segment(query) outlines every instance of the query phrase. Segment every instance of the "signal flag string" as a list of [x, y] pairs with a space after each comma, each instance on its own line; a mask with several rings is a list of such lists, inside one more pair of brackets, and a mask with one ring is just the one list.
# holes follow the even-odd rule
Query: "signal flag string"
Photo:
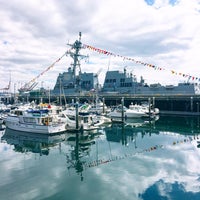
[[69, 51], [66, 52], [52, 64], [38, 75], [30, 81], [23, 86], [22, 88], [26, 88], [25, 87], [30, 85], [28, 84], [34, 83], [36, 80], [37, 79], [52, 68], [53, 68], [55, 64], [59, 62], [67, 53]]
[[[103, 54], [109, 56], [119, 57], [123, 59], [123, 60], [132, 61], [136, 63], [136, 64], [140, 64], [146, 66], [147, 66], [154, 69], [154, 70], [158, 70], [161, 71], [166, 70], [165, 68], [156, 66], [156, 65], [151, 64], [140, 61], [133, 58], [123, 56], [110, 52], [106, 50], [101, 49], [85, 44], [83, 44], [83, 47], [88, 49], [92, 51], [99, 52], [97, 53]], [[200, 78], [199, 77], [191, 76], [191, 75], [179, 72], [177, 72], [174, 70], [170, 70], [171, 73], [175, 75], [179, 75], [185, 78], [188, 78], [193, 80], [200, 81]]]
[[146, 152], [151, 152], [157, 150], [166, 148], [171, 146], [175, 146], [180, 144], [189, 143], [187, 142], [191, 143], [192, 141], [196, 141], [200, 138], [198, 136], [193, 138], [192, 137], [184, 138], [180, 140], [174, 141], [170, 144], [166, 145], [155, 145], [145, 149], [140, 150], [140, 151], [128, 154], [127, 154], [120, 156], [112, 156], [112, 158], [108, 159], [101, 159], [92, 161], [84, 164], [86, 170], [87, 167], [88, 168], [99, 166], [97, 165], [107, 164], [111, 162], [121, 160], [132, 157], [142, 154]]

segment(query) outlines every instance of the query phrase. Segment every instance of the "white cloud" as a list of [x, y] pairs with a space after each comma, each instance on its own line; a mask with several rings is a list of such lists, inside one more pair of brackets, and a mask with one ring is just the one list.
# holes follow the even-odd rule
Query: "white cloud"
[[[115, 69], [122, 69], [127, 65], [129, 69], [134, 71], [139, 78], [142, 74], [147, 83], [160, 82], [164, 84], [173, 84], [183, 81], [187, 81], [183, 77], [172, 75], [169, 70], [174, 70], [178, 72], [189, 74], [196, 77], [200, 77], [199, 70], [200, 57], [197, 55], [200, 47], [200, 7], [199, 0], [190, 1], [186, 0], [175, 1], [175, 4], [170, 4], [168, 0], [157, 0], [150, 6], [143, 0], [136, 1], [128, 0], [123, 0], [116, 1], [112, 0], [94, 1], [83, 0], [75, 1], [59, 1], [51, 0], [47, 2], [42, 0], [36, 0], [26, 1], [22, 0], [6, 1], [0, 0], [1, 5], [0, 12], [1, 21], [0, 34], [0, 49], [1, 53], [0, 58], [0, 64], [1, 88], [8, 84], [10, 73], [11, 73], [13, 83], [28, 82], [34, 78], [44, 70], [64, 53], [68, 48], [66, 45], [68, 41], [73, 42], [78, 38], [78, 32], [82, 31], [82, 42], [93, 46], [107, 50], [120, 55], [134, 58], [167, 69], [162, 72], [153, 70], [143, 66], [116, 60], [116, 58], [111, 58], [110, 63], [110, 70]], [[102, 84], [107, 68], [108, 70], [109, 57], [97, 54], [93, 52], [89, 52], [90, 56], [90, 63], [83, 63], [82, 71], [86, 71], [94, 68], [97, 72], [99, 68], [103, 68], [100, 78]], [[38, 81], [44, 81], [45, 85], [52, 88], [56, 81], [58, 74], [66, 71], [70, 62], [69, 57], [63, 59], [62, 63], [58, 63], [51, 71], [48, 71], [46, 76], [41, 77]]]

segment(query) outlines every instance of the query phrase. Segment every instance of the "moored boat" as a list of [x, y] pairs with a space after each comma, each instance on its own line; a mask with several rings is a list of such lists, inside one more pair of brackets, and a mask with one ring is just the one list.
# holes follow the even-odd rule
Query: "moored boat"
[[51, 115], [47, 109], [43, 110], [21, 110], [17, 109], [12, 113], [10, 113], [7, 117], [5, 121], [7, 129], [8, 128], [14, 130], [27, 132], [38, 133], [49, 134], [65, 132], [66, 130], [66, 123], [62, 121], [58, 118], [55, 116]]
[[[117, 118], [131, 119], [132, 118], [142, 118], [156, 116], [154, 115], [159, 114], [159, 109], [157, 108], [152, 108], [147, 105], [142, 105], [134, 104], [132, 103], [128, 108], [124, 106], [120, 105], [112, 109], [110, 113], [107, 115], [113, 120], [115, 120]], [[117, 121], [119, 121], [118, 119]]]
[[134, 118], [147, 117], [149, 116], [147, 107], [144, 107], [140, 105], [136, 104], [132, 104], [128, 107], [130, 108], [126, 110], [125, 117], [128, 118]]
[[108, 114], [108, 115], [111, 119], [116, 118], [122, 118], [126, 116], [122, 114], [126, 113], [127, 107], [123, 106], [123, 107], [120, 105], [116, 107], [113, 107], [109, 113]]

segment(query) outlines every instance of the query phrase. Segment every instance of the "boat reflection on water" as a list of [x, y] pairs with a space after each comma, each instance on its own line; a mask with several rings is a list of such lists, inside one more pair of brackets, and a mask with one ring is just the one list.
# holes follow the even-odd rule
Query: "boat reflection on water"
[[[134, 119], [130, 120], [125, 123], [113, 123], [109, 126], [105, 126], [103, 129], [96, 132], [91, 132], [77, 133], [67, 134], [66, 144], [71, 146], [71, 148], [66, 155], [67, 162], [67, 166], [68, 170], [75, 169], [76, 173], [81, 176], [81, 181], [83, 181], [83, 174], [84, 170], [113, 162], [114, 163], [120, 160], [124, 160], [139, 155], [145, 154], [145, 153], [161, 149], [170, 146], [174, 146], [177, 144], [190, 143], [193, 139], [191, 134], [179, 134], [174, 128], [177, 119], [177, 117], [175, 121], [168, 120], [171, 126], [172, 132], [169, 131], [162, 126], [163, 121], [167, 123], [167, 118], [163, 119], [160, 124], [156, 125], [159, 120], [158, 118], [153, 120], [151, 119]], [[120, 147], [117, 143], [121, 143]], [[187, 127], [188, 123], [184, 126]], [[182, 126], [183, 130], [185, 128]], [[196, 135], [200, 134], [198, 132]], [[182, 117], [180, 120], [182, 121]]]
[[[102, 127], [95, 131], [89, 131], [78, 133], [68, 133], [57, 135], [43, 135], [13, 131], [9, 129], [2, 131], [0, 147], [1, 152], [0, 161], [0, 168], [2, 173], [0, 175], [2, 187], [0, 189], [2, 199], [12, 199], [13, 195], [18, 195], [16, 199], [106, 199], [149, 199], [180, 199], [184, 196], [188, 199], [199, 199], [200, 195], [199, 189], [200, 185], [199, 177], [200, 171], [199, 167], [200, 163], [199, 157], [200, 155], [200, 134], [198, 118], [186, 117], [169, 117], [162, 116], [157, 120], [132, 121], [129, 123], [113, 123], [108, 126]], [[21, 198], [25, 191], [28, 191], [27, 196], [36, 188], [39, 188], [40, 193], [34, 194], [33, 198]], [[49, 193], [50, 186], [53, 186], [52, 193]], [[35, 159], [38, 154], [40, 159]], [[28, 157], [24, 155], [28, 152]], [[194, 195], [189, 198], [190, 194]], [[88, 192], [92, 189], [92, 193]]]
[[14, 145], [14, 151], [24, 153], [28, 152], [37, 153], [41, 155], [48, 155], [49, 153], [50, 147], [52, 147], [58, 145], [59, 145], [59, 143], [65, 140], [66, 135], [64, 134], [50, 135], [27, 132], [24, 132], [12, 130], [6, 127], [4, 135], [1, 138], [2, 141], [6, 141], [8, 144], [13, 145]]
[[193, 116], [162, 116], [156, 123], [155, 129], [159, 131], [165, 131], [176, 132], [180, 134], [187, 135], [192, 135], [199, 134], [200, 130], [200, 118], [198, 115], [197, 117]]
[[[179, 135], [186, 138], [193, 137], [192, 140], [196, 137], [196, 142], [195, 146], [199, 148], [200, 144], [198, 138], [200, 134], [199, 127], [199, 118], [193, 117], [175, 117], [161, 116], [160, 118], [150, 119], [131, 119], [127, 120], [125, 124], [117, 123], [113, 123], [102, 128], [102, 129], [91, 131], [72, 133], [68, 132], [63, 134], [50, 135], [30, 133], [31, 132], [22, 132], [16, 131], [6, 128], [4, 134], [1, 138], [1, 141], [5, 141], [9, 144], [14, 146], [14, 151], [24, 153], [28, 152], [37, 153], [41, 155], [48, 155], [51, 148], [55, 146], [60, 145], [61, 149], [61, 142], [66, 146], [66, 150], [62, 151], [66, 155], [67, 165], [68, 170], [74, 168], [77, 173], [81, 176], [81, 180], [83, 180], [83, 170], [89, 166], [92, 166], [92, 164], [87, 164], [92, 162], [96, 165], [100, 164], [99, 158], [96, 158], [96, 147], [98, 144], [98, 152], [102, 152], [101, 147], [98, 143], [99, 138], [104, 141], [109, 143], [112, 142], [117, 143], [121, 143], [123, 147], [131, 145], [137, 152], [137, 148], [144, 149], [149, 146], [151, 141], [153, 141], [152, 136], [157, 135], [171, 134], [172, 135]], [[147, 139], [148, 136], [148, 143], [144, 144], [143, 139]], [[136, 142], [140, 141], [141, 146]], [[91, 158], [88, 161], [88, 156]]]
[[94, 132], [90, 132], [86, 131], [88, 132], [78, 133], [68, 133], [68, 137], [66, 141], [67, 145], [69, 145], [72, 147], [66, 155], [67, 163], [68, 166], [67, 167], [69, 171], [72, 167], [73, 168], [76, 170], [77, 174], [79, 174], [81, 178], [81, 181], [83, 181], [83, 174], [84, 166], [86, 163], [87, 162], [81, 159], [88, 155], [90, 155], [89, 154], [91, 150], [91, 146], [95, 144], [95, 136], [99, 134], [94, 134]]
[[[117, 142], [121, 143], [123, 145], [127, 145], [131, 142], [135, 142], [135, 147], [137, 147], [136, 142], [136, 138], [140, 136], [143, 138], [146, 136], [149, 136], [163, 134], [177, 134], [181, 136], [185, 136], [188, 137], [190, 136], [198, 140], [198, 138], [200, 134], [200, 118], [196, 117], [192, 117], [170, 116], [160, 116], [159, 118], [151, 119], [132, 119], [123, 124], [119, 123], [113, 123], [112, 126], [105, 127], [104, 132], [105, 130], [106, 137], [108, 141]], [[197, 147], [200, 147], [200, 142], [198, 141]]]
[[145, 134], [149, 133], [150, 135], [153, 130], [154, 134], [155, 132], [156, 121], [159, 120], [159, 116], [155, 117], [157, 118], [138, 118], [126, 119], [125, 123], [112, 123], [112, 125], [110, 126], [105, 127], [105, 132], [107, 140], [110, 141], [121, 142], [123, 146], [124, 145], [129, 145], [127, 144], [131, 141], [135, 141], [138, 132], [142, 134], [142, 138]]

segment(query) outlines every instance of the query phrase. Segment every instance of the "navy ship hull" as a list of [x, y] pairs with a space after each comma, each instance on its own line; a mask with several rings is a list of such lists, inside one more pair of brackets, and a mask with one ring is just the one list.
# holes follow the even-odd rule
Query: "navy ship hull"
[[136, 77], [131, 74], [126, 73], [125, 69], [124, 72], [116, 71], [107, 71], [105, 79], [102, 90], [103, 93], [113, 93], [128, 94], [149, 95], [199, 95], [200, 93], [200, 85], [196, 83], [180, 83], [177, 85], [168, 85], [164, 86], [158, 83], [149, 85], [145, 83], [143, 78], [141, 77], [140, 83], [139, 81], [138, 83]]

